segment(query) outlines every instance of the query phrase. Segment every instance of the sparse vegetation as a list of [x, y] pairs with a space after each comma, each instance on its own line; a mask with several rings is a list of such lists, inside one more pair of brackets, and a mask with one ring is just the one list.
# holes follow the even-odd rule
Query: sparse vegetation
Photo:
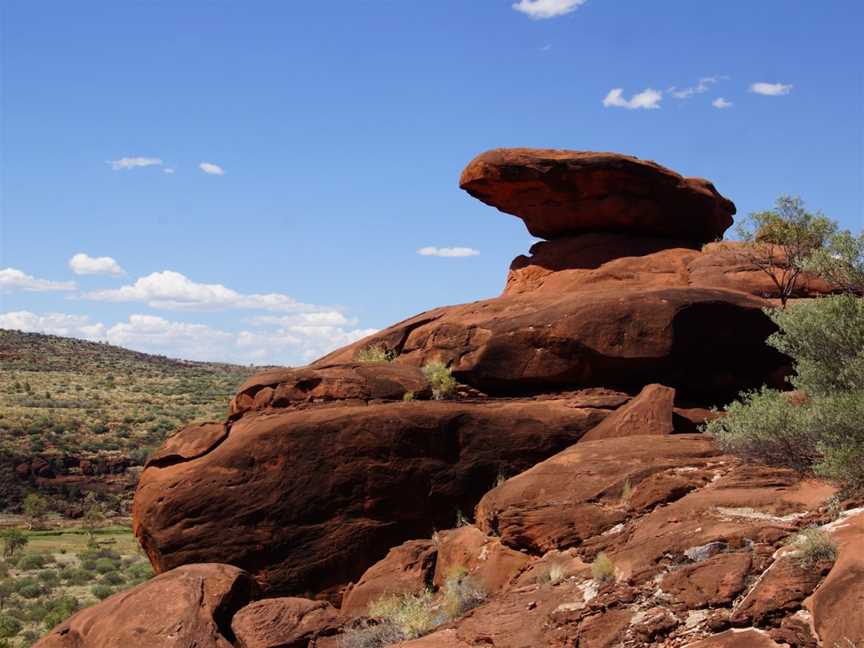
[[441, 361], [431, 361], [422, 368], [423, 372], [430, 384], [432, 391], [432, 397], [436, 400], [442, 400], [450, 398], [456, 393], [457, 381], [452, 377], [450, 369]]
[[564, 575], [564, 567], [558, 563], [551, 563], [543, 568], [537, 575], [536, 580], [539, 585], [555, 585], [563, 579]]
[[604, 552], [600, 552], [591, 563], [591, 571], [593, 579], [600, 583], [610, 582], [615, 580], [615, 568], [614, 564], [608, 556]]
[[487, 597], [486, 591], [475, 578], [468, 574], [466, 568], [457, 566], [451, 569], [442, 588], [443, 610], [450, 619], [459, 617], [469, 610], [481, 605]]
[[777, 296], [784, 307], [797, 286], [799, 279], [813, 253], [825, 245], [836, 230], [836, 224], [824, 215], [807, 211], [802, 200], [796, 197], [782, 196], [776, 202], [774, 209], [751, 214], [738, 225], [737, 231], [742, 240], [749, 244], [740, 251], [747, 261], [767, 275], [777, 289]]
[[[166, 436], [186, 423], [224, 419], [228, 400], [239, 384], [258, 369], [224, 364], [185, 362], [131, 351], [105, 344], [34, 333], [0, 330], [0, 454], [0, 508], [13, 512], [22, 511], [24, 497], [31, 491], [47, 503], [43, 510], [31, 509], [27, 517], [37, 525], [54, 513], [64, 514], [79, 505], [82, 495], [76, 486], [41, 483], [37, 486], [33, 475], [23, 482], [14, 476], [15, 458], [40, 459], [47, 474], [77, 476], [86, 469], [76, 460], [85, 460], [88, 472], [95, 475], [111, 473], [115, 466], [141, 465]], [[109, 507], [117, 512], [124, 510], [120, 499]], [[135, 478], [130, 478], [130, 491], [126, 498], [130, 497]]]
[[825, 561], [834, 562], [837, 556], [837, 545], [828, 533], [817, 527], [808, 527], [792, 537], [790, 544], [796, 548], [801, 563], [806, 566]]
[[14, 648], [30, 646], [52, 628], [83, 607], [91, 605], [116, 592], [130, 588], [152, 577], [153, 573], [148, 561], [141, 554], [129, 528], [110, 527], [95, 530], [93, 535], [101, 542], [87, 546], [87, 534], [76, 528], [33, 531], [13, 529], [26, 538], [28, 552], [0, 563], [0, 636]]
[[409, 402], [415, 400], [415, 392], [411, 391], [408, 391], [403, 394], [403, 401]]
[[413, 639], [428, 633], [438, 624], [434, 595], [429, 589], [415, 594], [387, 595], [371, 603], [369, 607], [369, 615], [374, 618], [381, 619], [383, 623], [389, 624], [397, 629], [403, 639]]
[[836, 481], [850, 491], [864, 489], [864, 376], [864, 301], [857, 294], [864, 289], [864, 243], [847, 232], [836, 234], [807, 263], [808, 267], [821, 268], [843, 293], [793, 304], [784, 309], [766, 311], [780, 330], [769, 338], [769, 344], [794, 359], [796, 374], [790, 381], [797, 392], [794, 396], [764, 387], [760, 390], [746, 393], [726, 408], [726, 415], [709, 423], [705, 429], [714, 435], [723, 448], [751, 459], [771, 464], [791, 467], [803, 473], [811, 472]]
[[355, 358], [358, 362], [368, 363], [379, 362], [392, 362], [398, 355], [396, 351], [388, 349], [382, 344], [374, 344], [361, 349], [356, 353]]

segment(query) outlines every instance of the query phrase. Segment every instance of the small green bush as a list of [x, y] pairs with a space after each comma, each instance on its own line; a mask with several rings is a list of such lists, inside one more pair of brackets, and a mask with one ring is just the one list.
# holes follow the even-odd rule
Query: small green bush
[[94, 596], [100, 600], [103, 600], [108, 597], [112, 595], [114, 592], [113, 588], [103, 584], [97, 584], [91, 587], [91, 592]]
[[457, 386], [456, 380], [452, 377], [450, 369], [442, 362], [438, 361], [431, 361], [422, 368], [423, 372], [431, 386], [432, 390], [432, 395], [435, 400], [442, 400], [450, 398], [455, 394]]
[[595, 558], [591, 565], [592, 576], [594, 580], [603, 583], [615, 580], [615, 568], [613, 563], [609, 557], [602, 551]]
[[110, 585], [119, 585], [124, 583], [125, 579], [122, 574], [116, 571], [110, 571], [102, 575], [101, 582]]
[[371, 345], [359, 350], [356, 354], [355, 359], [359, 362], [367, 363], [380, 362], [392, 362], [397, 356], [396, 350], [389, 350], [382, 344]]
[[104, 557], [106, 558], [100, 558], [95, 561], [95, 570], [101, 574], [106, 574], [110, 572], [115, 571], [119, 563], [119, 561], [110, 558]]
[[60, 573], [60, 577], [65, 584], [70, 585], [82, 585], [88, 583], [92, 578], [89, 572], [82, 569], [76, 568], [63, 568]]
[[22, 627], [20, 622], [13, 617], [2, 613], [0, 616], [0, 638], [10, 638], [16, 636]]
[[16, 564], [19, 570], [32, 570], [41, 569], [46, 565], [48, 561], [45, 555], [41, 554], [23, 554]]

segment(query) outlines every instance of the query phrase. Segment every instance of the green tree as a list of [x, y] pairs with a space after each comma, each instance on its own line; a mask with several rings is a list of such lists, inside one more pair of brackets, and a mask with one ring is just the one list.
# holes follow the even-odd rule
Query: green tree
[[835, 286], [844, 291], [860, 295], [864, 292], [864, 231], [857, 237], [847, 230], [843, 230], [832, 235], [824, 246], [814, 251], [805, 264], [807, 270], [820, 275]]
[[28, 544], [29, 540], [25, 533], [18, 529], [11, 528], [0, 532], [0, 537], [3, 543], [3, 554], [4, 558], [13, 558], [18, 551]]
[[0, 611], [2, 611], [6, 603], [15, 591], [14, 583], [9, 579], [0, 580]]
[[105, 522], [105, 517], [102, 507], [98, 501], [95, 493], [89, 492], [85, 498], [84, 503], [84, 512], [82, 520], [82, 525], [88, 535], [88, 540], [90, 544], [96, 544], [96, 532]]
[[746, 245], [738, 252], [747, 262], [766, 274], [775, 286], [783, 308], [797, 286], [800, 276], [814, 252], [821, 248], [836, 231], [836, 224], [824, 215], [807, 211], [802, 200], [796, 197], [782, 196], [776, 200], [774, 209], [753, 213], [738, 225], [737, 232]]
[[24, 499], [23, 504], [25, 516], [28, 524], [28, 528], [32, 529], [37, 525], [41, 524], [48, 512], [49, 508], [48, 500], [36, 493], [30, 492]]

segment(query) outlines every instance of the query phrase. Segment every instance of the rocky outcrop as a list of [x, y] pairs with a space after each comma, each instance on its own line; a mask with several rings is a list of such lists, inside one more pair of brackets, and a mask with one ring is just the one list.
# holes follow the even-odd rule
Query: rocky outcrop
[[235, 567], [217, 564], [189, 564], [158, 576], [130, 590], [113, 595], [97, 605], [81, 611], [53, 629], [51, 633], [35, 644], [35, 648], [152, 648], [172, 646], [194, 646], [198, 648], [231, 648], [235, 643], [230, 624], [235, 613], [249, 603], [257, 594], [257, 585], [247, 573]]
[[519, 148], [491, 150], [478, 156], [467, 165], [460, 179], [460, 187], [485, 203], [521, 218], [533, 236], [552, 239], [587, 231], [627, 232], [651, 236], [679, 236], [701, 244], [719, 239], [732, 223], [735, 205], [719, 194], [711, 183], [702, 179], [684, 177], [653, 162], [614, 153]]
[[514, 474], [573, 443], [605, 417], [606, 410], [581, 407], [577, 396], [500, 402], [418, 401], [251, 412], [218, 430], [205, 425], [186, 428], [167, 441], [142, 474], [134, 505], [134, 531], [159, 572], [192, 562], [227, 562], [251, 571], [268, 592], [286, 594], [335, 589], [358, 577], [391, 547], [410, 539], [430, 537], [434, 529], [453, 526], [458, 511], [469, 512], [500, 475]]
[[319, 638], [334, 635], [339, 628], [338, 611], [326, 602], [292, 597], [259, 600], [248, 605], [235, 614], [231, 622], [231, 628], [234, 634], [238, 648], [305, 648]]
[[[226, 422], [191, 425], [168, 439], [146, 464], [135, 499], [134, 530], [156, 569], [168, 576], [191, 562], [219, 562], [242, 567], [269, 598], [234, 608], [219, 630], [238, 646], [333, 648], [360, 644], [357, 633], [384, 627], [382, 619], [370, 619], [370, 604], [381, 597], [430, 591], [439, 625], [433, 633], [398, 645], [417, 648], [632, 647], [830, 646], [859, 635], [862, 526], [851, 515], [829, 527], [839, 543], [838, 562], [805, 571], [789, 556], [788, 539], [804, 527], [827, 522], [832, 486], [782, 469], [748, 464], [724, 453], [697, 427], [743, 388], [785, 384], [789, 361], [764, 343], [775, 327], [763, 311], [772, 296], [772, 282], [731, 245], [708, 244], [729, 227], [735, 207], [704, 180], [685, 178], [656, 164], [621, 155], [518, 149], [484, 153], [466, 167], [461, 184], [471, 195], [523, 219], [533, 234], [547, 238], [513, 262], [503, 296], [424, 312], [330, 354], [308, 367], [265, 371], [239, 387]], [[447, 585], [469, 582], [483, 604], [454, 619], [443, 614]], [[451, 401], [434, 401], [423, 366], [442, 361], [459, 383]], [[361, 363], [369, 345], [387, 350], [393, 362]], [[806, 276], [796, 296], [820, 294], [828, 288]], [[92, 613], [95, 628], [114, 608]]]

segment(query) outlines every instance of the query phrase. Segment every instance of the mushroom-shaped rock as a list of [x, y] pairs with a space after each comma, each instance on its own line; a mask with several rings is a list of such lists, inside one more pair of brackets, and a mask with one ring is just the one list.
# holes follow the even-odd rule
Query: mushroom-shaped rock
[[553, 239], [591, 231], [627, 232], [645, 235], [671, 237], [702, 243], [719, 239], [732, 223], [735, 205], [717, 192], [708, 180], [684, 177], [653, 162], [615, 153], [520, 148], [490, 150], [474, 158], [463, 171], [460, 181], [461, 188], [485, 203], [523, 219], [530, 233], [540, 238]]
[[230, 622], [235, 612], [247, 605], [257, 590], [255, 583], [244, 570], [224, 564], [191, 564], [164, 573], [130, 590], [118, 593], [91, 607], [77, 613], [53, 629], [51, 633], [35, 644], [35, 648], [170, 648], [181, 646], [194, 646], [198, 648], [232, 648], [233, 644]]

